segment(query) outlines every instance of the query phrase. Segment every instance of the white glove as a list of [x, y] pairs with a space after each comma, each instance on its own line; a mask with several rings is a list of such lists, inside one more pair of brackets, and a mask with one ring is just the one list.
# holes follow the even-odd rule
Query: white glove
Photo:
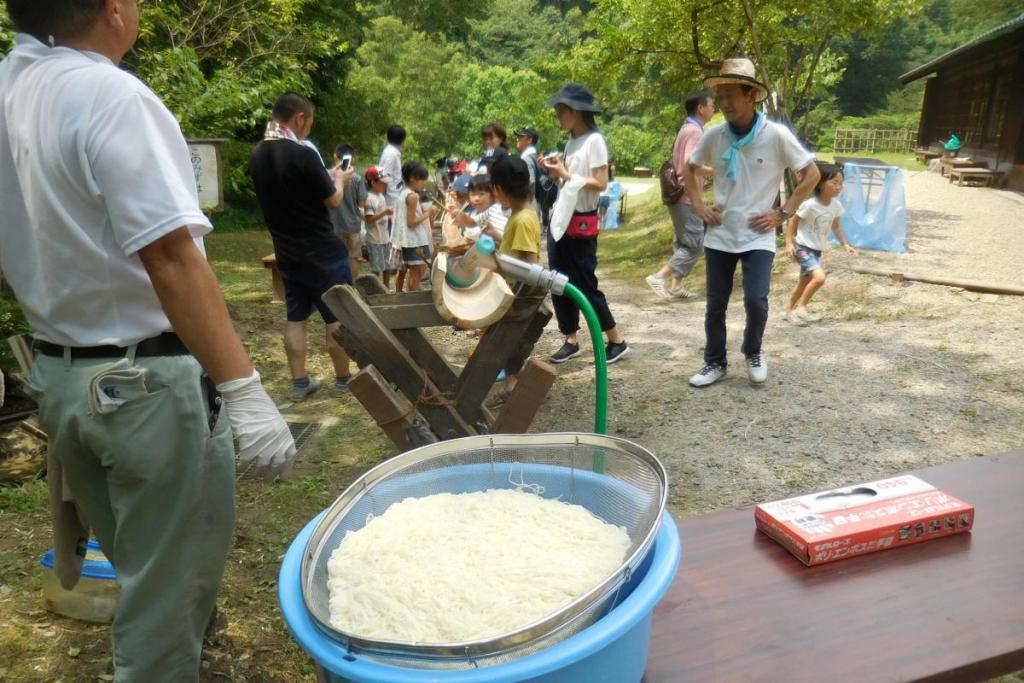
[[222, 398], [233, 432], [239, 443], [239, 452], [237, 456], [237, 467], [240, 478], [254, 468], [254, 473], [266, 479], [271, 479], [288, 473], [293, 465], [296, 452], [294, 441], [286, 422], [262, 386], [259, 373], [255, 370], [250, 377], [228, 381], [216, 387]]

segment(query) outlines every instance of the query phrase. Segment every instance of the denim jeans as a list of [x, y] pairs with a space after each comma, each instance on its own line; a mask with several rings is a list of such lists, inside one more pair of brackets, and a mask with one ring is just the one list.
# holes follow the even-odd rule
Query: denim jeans
[[774, 257], [774, 253], [764, 250], [755, 250], [739, 253], [732, 253], [706, 248], [707, 305], [705, 319], [706, 342], [704, 356], [706, 364], [727, 365], [727, 351], [726, 313], [733, 287], [734, 274], [738, 263], [742, 263], [742, 281], [746, 319], [743, 343], [740, 351], [747, 356], [761, 353], [762, 339], [767, 322], [769, 306], [768, 297]]

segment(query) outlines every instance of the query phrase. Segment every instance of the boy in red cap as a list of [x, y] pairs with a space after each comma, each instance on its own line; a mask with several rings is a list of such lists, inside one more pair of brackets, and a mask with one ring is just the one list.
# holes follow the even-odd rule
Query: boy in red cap
[[390, 277], [393, 270], [390, 266], [389, 259], [391, 250], [389, 217], [393, 214], [393, 209], [387, 206], [386, 195], [388, 187], [393, 179], [389, 174], [373, 165], [365, 172], [365, 181], [369, 190], [364, 209], [364, 218], [366, 226], [365, 242], [369, 256], [371, 272], [379, 277], [386, 287], [390, 287]]

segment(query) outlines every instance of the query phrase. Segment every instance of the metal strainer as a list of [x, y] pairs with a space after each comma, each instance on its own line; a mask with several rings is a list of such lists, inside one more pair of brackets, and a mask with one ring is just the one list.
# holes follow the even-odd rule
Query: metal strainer
[[[502, 663], [547, 648], [587, 627], [616, 605], [620, 592], [653, 545], [667, 498], [667, 474], [658, 459], [644, 448], [623, 439], [595, 434], [556, 433], [548, 434], [476, 436], [436, 443], [404, 453], [370, 470], [355, 482], [332, 504], [312, 533], [302, 560], [302, 593], [307, 610], [323, 633], [353, 653], [359, 653], [401, 666], [421, 668], [472, 668]], [[411, 497], [515, 488], [523, 484], [543, 486], [542, 496], [584, 506], [603, 521], [626, 528], [632, 544], [621, 566], [598, 585], [559, 610], [516, 631], [483, 640], [457, 643], [418, 643], [371, 640], [337, 630], [330, 625], [327, 563], [347, 532], [362, 529], [369, 517], [382, 515], [390, 505]]]

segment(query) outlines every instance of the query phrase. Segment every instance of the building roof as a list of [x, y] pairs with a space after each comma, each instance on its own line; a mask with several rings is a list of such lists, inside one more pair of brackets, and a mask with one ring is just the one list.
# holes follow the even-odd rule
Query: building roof
[[1024, 28], [1024, 14], [1023, 14], [1002, 24], [990, 30], [968, 42], [900, 76], [900, 81], [905, 85], [937, 71], [940, 66], [952, 60], [956, 57], [975, 49], [1013, 32]]

